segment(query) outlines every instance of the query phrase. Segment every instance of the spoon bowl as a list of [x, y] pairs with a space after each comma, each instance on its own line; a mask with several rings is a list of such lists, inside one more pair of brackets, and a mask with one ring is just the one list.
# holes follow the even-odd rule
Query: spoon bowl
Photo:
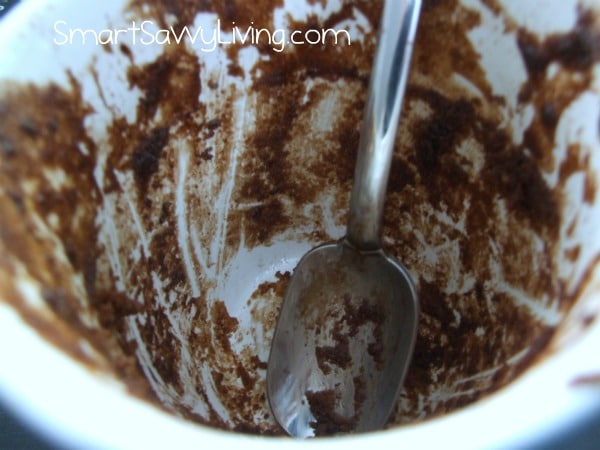
[[418, 320], [418, 302], [415, 288], [407, 269], [382, 251], [381, 240], [384, 201], [398, 124], [420, 9], [420, 0], [385, 0], [379, 38], [362, 125], [346, 235], [341, 241], [322, 245], [312, 250], [301, 259], [288, 286], [276, 326], [267, 368], [267, 392], [271, 409], [278, 423], [292, 436], [304, 437], [376, 430], [384, 426], [392, 410], [412, 356]]
[[315, 247], [302, 258], [288, 287], [285, 308], [281, 310], [273, 343], [272, 355], [278, 356], [269, 360], [268, 390], [272, 409], [280, 424], [290, 435], [301, 437], [373, 430], [382, 427], [391, 412], [408, 366], [416, 335], [415, 318], [418, 314], [417, 296], [408, 271], [399, 263], [380, 251], [360, 252], [345, 240]]

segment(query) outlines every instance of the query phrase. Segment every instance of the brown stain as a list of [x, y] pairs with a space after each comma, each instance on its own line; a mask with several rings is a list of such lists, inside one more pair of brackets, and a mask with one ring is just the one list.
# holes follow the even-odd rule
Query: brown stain
[[164, 127], [158, 127], [150, 132], [134, 150], [131, 159], [131, 164], [141, 192], [145, 192], [149, 181], [152, 176], [158, 169], [159, 159], [164, 148], [168, 141], [168, 129]]
[[314, 430], [315, 436], [327, 436], [344, 433], [352, 432], [356, 427], [357, 418], [354, 416], [348, 418], [340, 415], [335, 412], [335, 406], [337, 399], [335, 390], [323, 390], [316, 392], [308, 391], [306, 394], [307, 400], [310, 406], [315, 419], [311, 424]]
[[[303, 148], [296, 148], [294, 143], [305, 130], [313, 126], [304, 116], [321, 98], [333, 89], [336, 81], [343, 79], [366, 86], [367, 79], [365, 75], [370, 65], [369, 52], [359, 44], [354, 44], [339, 52], [339, 46], [328, 45], [318, 46], [296, 46], [293, 51], [284, 52], [274, 57], [271, 49], [259, 47], [260, 52], [272, 55], [260, 61], [253, 69], [253, 93], [259, 106], [255, 111], [257, 128], [247, 139], [246, 146], [248, 150], [241, 185], [236, 194], [236, 201], [243, 203], [261, 202], [260, 206], [253, 207], [244, 212], [243, 223], [249, 245], [268, 244], [272, 238], [297, 220], [295, 211], [312, 202], [322, 193], [323, 183], [331, 184], [348, 183], [352, 177], [358, 137], [357, 125], [362, 114], [362, 99], [353, 99], [353, 108], [349, 113], [354, 120], [343, 121], [342, 127], [332, 130], [338, 140], [338, 145], [324, 147], [322, 153], [315, 152], [316, 160], [307, 160]], [[331, 23], [320, 23], [314, 16], [306, 23], [293, 23], [292, 28], [305, 31], [323, 26], [331, 26], [353, 16], [352, 7], [343, 7], [339, 13], [330, 19]], [[329, 81], [307, 92], [305, 83], [308, 79]], [[309, 101], [302, 105], [301, 100], [306, 95]], [[361, 11], [366, 11], [367, 7], [360, 2]], [[345, 203], [345, 199], [338, 199], [339, 204]], [[314, 145], [323, 145], [318, 140]], [[302, 165], [310, 167], [304, 171]]]
[[[255, 292], [252, 298], [258, 297], [259, 298], [264, 296], [269, 293], [273, 293], [277, 298], [283, 298], [286, 288], [288, 282], [291, 277], [291, 273], [289, 271], [283, 272], [277, 271], [275, 275], [278, 281], [273, 282], [269, 281], [261, 283]], [[250, 298], [249, 302], [252, 300]]]
[[[141, 91], [134, 124], [115, 116], [107, 132], [109, 151], [102, 192], [93, 177], [98, 149], [81, 124], [93, 112], [83, 103], [81, 89], [73, 78], [71, 88], [15, 86], [3, 89], [0, 104], [0, 287], [3, 301], [9, 302], [40, 335], [91, 367], [114, 372], [137, 395], [158, 403], [138, 365], [135, 344], [126, 338], [126, 321], [135, 318], [160, 378], [180, 396], [184, 388], [180, 374], [181, 348], [167, 317], [168, 309], [193, 312], [194, 327], [186, 337], [192, 358], [207, 363], [218, 394], [235, 424], [226, 424], [210, 406], [207, 418], [198, 416], [185, 406], [170, 404], [169, 409], [193, 421], [246, 433], [282, 434], [267, 412], [264, 384], [265, 362], [256, 355], [237, 355], [233, 345], [242, 326], [221, 300], [209, 305], [205, 293], [193, 298], [178, 247], [174, 197], [160, 193], [172, 186], [178, 154], [171, 139], [176, 135], [194, 142], [190, 182], [213, 173], [223, 179], [228, 164], [235, 96], [210, 79], [206, 85], [221, 94], [222, 102], [213, 117], [200, 102], [203, 63], [183, 47], [170, 46], [154, 62], [136, 66], [133, 50], [123, 46], [119, 49], [133, 64], [125, 75], [131, 87]], [[571, 148], [559, 168], [559, 186], [550, 188], [542, 175], [555, 167], [552, 149], [562, 114], [591, 83], [591, 67], [600, 60], [597, 18], [592, 12], [581, 10], [575, 30], [540, 40], [524, 29], [517, 29], [518, 44], [530, 78], [519, 94], [521, 103], [533, 103], [536, 113], [521, 145], [512, 144], [511, 130], [500, 126], [502, 101], [494, 95], [466, 33], [481, 22], [478, 15], [453, 1], [425, 0], [408, 91], [388, 188], [385, 227], [389, 250], [418, 274], [422, 314], [415, 353], [402, 396], [406, 406], [399, 406], [389, 426], [447, 414], [505, 386], [543, 356], [554, 333], [492, 284], [490, 259], [503, 266], [505, 279], [532, 297], [564, 295], [556, 283], [553, 256], [561, 222], [561, 189], [574, 174], [585, 173], [584, 202], [595, 203], [597, 184], [578, 148]], [[231, 210], [226, 241], [233, 249], [244, 233], [246, 246], [269, 245], [282, 231], [306, 222], [301, 210], [318, 199], [325, 186], [336, 186], [333, 208], [346, 209], [374, 45], [374, 35], [350, 46], [299, 46], [276, 57], [267, 45], [257, 47], [263, 58], [250, 75], [258, 126], [244, 137], [244, 153], [232, 199], [234, 205], [251, 205]], [[136, 191], [133, 195], [147, 229], [154, 230], [147, 254], [135, 265], [124, 247], [119, 256], [131, 264], [135, 293], [119, 293], [111, 269], [99, 270], [95, 261], [105, 249], [98, 239], [94, 218], [103, 196], [125, 194], [113, 171], [133, 174]], [[192, 22], [198, 10], [218, 13], [224, 29], [237, 25], [269, 26], [279, 1], [154, 1], [141, 13], [145, 1], [135, 1], [130, 9], [165, 24], [167, 15], [174, 17], [176, 30]], [[262, 283], [247, 302], [252, 318], [267, 330], [274, 328], [276, 312], [290, 274], [277, 273], [277, 281]], [[314, 17], [291, 26], [303, 30], [334, 26], [352, 18], [356, 7], [376, 29], [382, 2], [347, 1], [339, 12], [326, 19]], [[57, 317], [48, 319], [34, 312], [11, 283], [18, 261], [40, 285], [42, 298]], [[320, 136], [311, 135], [310, 111], [335, 90], [347, 90], [336, 111], [345, 118]], [[412, 227], [420, 229], [429, 245], [438, 245], [440, 234], [459, 245], [458, 260], [449, 260], [441, 253], [435, 263], [423, 261]], [[83, 276], [89, 306], [100, 327], [91, 330], [81, 322], [81, 300], [67, 289], [72, 272]], [[68, 264], [51, 256], [57, 251], [31, 220], [32, 213], [48, 223], [51, 213], [60, 217], [55, 232]], [[338, 346], [319, 349], [321, 369], [346, 364], [345, 338], [338, 336]], [[444, 288], [455, 264], [478, 279], [461, 294]], [[169, 281], [165, 287], [177, 300], [167, 307], [157, 304], [150, 271]], [[474, 177], [474, 163], [455, 149], [468, 138], [478, 142], [482, 165]], [[210, 199], [189, 197], [191, 211], [210, 223], [215, 218]], [[338, 417], [317, 417], [319, 433], [353, 428], [352, 423]], [[453, 221], [465, 212], [465, 234], [437, 222], [430, 209], [446, 212]], [[470, 98], [451, 80], [455, 71], [475, 85], [486, 100]], [[57, 190], [44, 178], [43, 168], [61, 169], [69, 175], [69, 183]], [[380, 320], [375, 312], [352, 306], [345, 320], [359, 324]], [[308, 399], [318, 412], [332, 411], [335, 393], [319, 392]], [[106, 361], [100, 364], [75, 344], [80, 335], [89, 340]], [[561, 309], [567, 311], [592, 277], [589, 271], [572, 295], [560, 297]], [[458, 396], [441, 402], [430, 399], [437, 387], [457, 389]], [[229, 52], [230, 77], [242, 75], [236, 48]], [[194, 374], [194, 391], [210, 405], [202, 376]], [[325, 239], [323, 227], [316, 218], [309, 238]], [[544, 75], [552, 62], [566, 69], [550, 79]], [[545, 244], [542, 252], [530, 250], [533, 235]], [[494, 369], [490, 379], [460, 380]], [[500, 3], [490, 0], [484, 2], [497, 14], [503, 14]], [[363, 403], [360, 380], [355, 380], [357, 406]], [[524, 357], [513, 365], [505, 362], [525, 349]], [[34, 194], [25, 190], [22, 180], [35, 182]], [[499, 250], [495, 255], [488, 245], [492, 235]], [[566, 256], [575, 259], [581, 250], [574, 247]], [[426, 105], [427, 115], [414, 113], [419, 106]], [[126, 210], [121, 203], [116, 212], [124, 217]], [[507, 214], [497, 209], [498, 202], [505, 205]]]
[[217, 341], [221, 346], [224, 351], [229, 353], [232, 351], [230, 342], [229, 340], [231, 336], [238, 328], [238, 320], [229, 316], [228, 311], [225, 305], [221, 300], [214, 303], [211, 312], [211, 322], [212, 326], [215, 331], [215, 337]]
[[[96, 240], [95, 212], [100, 196], [92, 174], [96, 147], [83, 129], [83, 120], [92, 111], [80, 99], [81, 93], [79, 84], [71, 77], [71, 90], [67, 91], [55, 85], [40, 88], [32, 86], [4, 86], [0, 107], [1, 122], [0, 183], [3, 191], [8, 188], [8, 195], [0, 195], [0, 258], [3, 274], [12, 274], [11, 278], [3, 278], [0, 283], [3, 301], [11, 303], [23, 320], [37, 330], [43, 337], [92, 369], [103, 371], [113, 370], [135, 395], [154, 400], [154, 395], [147, 381], [142, 375], [136, 359], [128, 351], [122, 352], [120, 339], [113, 329], [121, 326], [121, 318], [136, 312], [128, 307], [133, 303], [115, 291], [112, 295], [113, 299], [120, 298], [114, 304], [101, 301], [97, 314], [101, 326], [96, 328], [85, 323], [81, 318], [85, 310], [79, 298], [72, 290], [71, 276], [78, 273], [84, 281], [86, 300], [92, 304], [103, 297], [96, 284], [98, 249], [95, 244]], [[18, 264], [24, 264], [32, 280], [40, 286], [41, 296], [55, 316], [41, 315], [30, 306], [20, 293], [11, 288]], [[40, 232], [32, 221], [32, 215], [46, 221], [52, 216], [58, 217], [59, 227], [52, 230], [63, 247], [55, 248], [48, 235]], [[55, 187], [44, 174], [44, 170], [62, 171], [67, 175], [62, 186]], [[81, 338], [89, 342], [103, 359], [92, 358], [79, 344]], [[35, 182], [36, 192], [32, 197], [24, 191], [27, 182]], [[81, 151], [80, 146], [84, 146], [89, 155]], [[62, 252], [67, 262], [59, 256]]]
[[541, 43], [535, 36], [523, 29], [518, 32], [518, 42], [526, 67], [532, 78], [536, 80], [542, 77], [551, 62], [558, 62], [566, 69], [576, 72], [588, 72], [600, 57], [599, 31], [597, 25], [598, 18], [593, 11], [580, 8], [578, 12], [578, 20], [573, 30], [566, 33], [552, 35], [544, 39]]
[[[537, 109], [533, 122], [525, 134], [525, 144], [527, 149], [531, 151], [542, 167], [548, 170], [552, 169], [554, 163], [546, 149], [551, 148], [557, 125], [563, 111], [583, 92], [590, 86], [592, 74], [591, 67], [600, 60], [600, 28], [597, 22], [597, 16], [591, 11], [579, 8], [576, 26], [573, 30], [565, 33], [558, 33], [545, 37], [543, 41], [524, 29], [519, 29], [517, 33], [517, 41], [524, 63], [529, 75], [528, 81], [522, 88], [520, 95], [521, 101], [532, 101]], [[551, 63], [558, 63], [562, 70], [552, 77], [545, 76]]]
[[[355, 298], [349, 293], [345, 293], [341, 299], [333, 298], [332, 303], [341, 302], [341, 316], [331, 329], [331, 337], [333, 341], [333, 345], [316, 346], [316, 357], [319, 368], [326, 376], [330, 373], [333, 366], [345, 369], [351, 368], [352, 358], [350, 351], [351, 338], [356, 338], [360, 328], [368, 324], [372, 325], [372, 340], [367, 347], [367, 352], [373, 359], [378, 370], [382, 369], [383, 359], [383, 328], [385, 320], [385, 310], [372, 299], [360, 298]], [[321, 330], [317, 328], [316, 335], [321, 334]]]
[[167, 316], [163, 310], [159, 308], [153, 308], [151, 315], [147, 315], [145, 323], [139, 325], [140, 333], [152, 360], [152, 365], [164, 380], [179, 393], [183, 393], [182, 381], [179, 373], [177, 369], [178, 365], [178, 361], [181, 356], [181, 344], [173, 333]]
[[195, 56], [179, 47], [169, 47], [166, 52], [159, 56], [156, 61], [140, 66], [133, 65], [127, 73], [127, 77], [131, 87], [137, 87], [144, 93], [137, 107], [137, 117], [138, 123], [146, 123], [153, 119], [160, 105], [164, 117], [168, 120], [175, 121], [198, 113], [202, 107], [197, 100], [200, 94], [200, 77], [201, 71], [199, 62]]
[[349, 338], [344, 335], [341, 336], [335, 336], [335, 346], [317, 346], [315, 350], [315, 354], [318, 366], [324, 374], [328, 375], [331, 371], [331, 366], [337, 366], [345, 369], [348, 368], [352, 360], [350, 353], [349, 342]]

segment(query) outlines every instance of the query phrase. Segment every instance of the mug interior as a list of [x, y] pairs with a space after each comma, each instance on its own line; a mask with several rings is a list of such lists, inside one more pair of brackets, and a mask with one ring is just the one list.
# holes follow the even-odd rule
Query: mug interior
[[[205, 27], [230, 40], [237, 29], [349, 30], [350, 43], [327, 41], [327, 45], [296, 45], [277, 52], [275, 43], [220, 45], [209, 51], [189, 43], [78, 42], [51, 46], [48, 75], [28, 75], [15, 65], [2, 68], [0, 94], [0, 300], [45, 339], [94, 372], [108, 373], [127, 386], [129, 393], [186, 419], [221, 429], [268, 435], [282, 433], [269, 412], [265, 386], [266, 361], [280, 303], [295, 262], [314, 245], [343, 237], [350, 190], [381, 2], [307, 2], [302, 8], [286, 9], [277, 2], [193, 4], [187, 1], [116, 2], [110, 15], [53, 12], [61, 31], [88, 23], [91, 30], [127, 28], [133, 20], [158, 30]], [[600, 245], [599, 160], [599, 10], [592, 2], [554, 1], [536, 20], [523, 2], [452, 2], [424, 1], [388, 189], [384, 225], [384, 249], [408, 267], [418, 287], [421, 314], [415, 354], [389, 428], [446, 415], [500, 390], [543, 359], [568, 348], [571, 338], [594, 326], [598, 311]], [[54, 27], [15, 45], [44, 49], [57, 35]]]

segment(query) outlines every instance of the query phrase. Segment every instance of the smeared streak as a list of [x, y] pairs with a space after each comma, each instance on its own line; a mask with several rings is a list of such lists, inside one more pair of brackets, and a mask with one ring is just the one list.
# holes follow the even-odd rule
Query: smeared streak
[[185, 268], [192, 292], [192, 296], [196, 297], [200, 296], [201, 291], [197, 280], [198, 278], [192, 258], [189, 246], [188, 211], [186, 200], [186, 186], [189, 158], [189, 153], [187, 148], [182, 146], [179, 150], [178, 155], [178, 176], [176, 188], [176, 209], [178, 232], [178, 243], [182, 253]]
[[122, 189], [122, 193], [127, 203], [137, 232], [141, 243], [144, 255], [147, 259], [150, 256], [149, 241], [145, 231], [139, 214], [136, 206], [133, 200], [129, 194], [132, 190], [128, 188], [127, 183], [128, 179], [126, 175], [120, 172], [115, 170], [114, 174]]
[[219, 215], [216, 230], [217, 239], [214, 240], [211, 247], [211, 255], [218, 255], [216, 261], [217, 267], [222, 268], [224, 264], [223, 257], [224, 257], [222, 249], [225, 247], [226, 242], [228, 218], [236, 173], [239, 155], [244, 142], [244, 131], [246, 124], [245, 115], [247, 99], [247, 95], [242, 95], [235, 105], [235, 109], [238, 113], [235, 128], [237, 131], [234, 137], [233, 147], [231, 151], [231, 159], [228, 172], [224, 180], [225, 186], [221, 191], [217, 199], [217, 209], [224, 212]]
[[[200, 287], [198, 281], [200, 274], [196, 273], [196, 269], [192, 255], [193, 249], [197, 247], [194, 243], [194, 239], [190, 239], [190, 234], [188, 216], [188, 209], [186, 191], [189, 162], [189, 152], [186, 146], [181, 146], [178, 155], [178, 175], [176, 189], [176, 209], [178, 233], [177, 232], [178, 243], [182, 253], [183, 260], [193, 297], [199, 297], [201, 293]], [[206, 363], [202, 363], [200, 367], [200, 375], [202, 379], [205, 394], [212, 408], [219, 417], [227, 422], [231, 422], [226, 409], [220, 400], [211, 373], [210, 368]], [[184, 340], [180, 339], [182, 343], [182, 348], [187, 358], [182, 358], [193, 365], [193, 362]], [[203, 399], [197, 398], [195, 404], [194, 408], [198, 408], [203, 403]], [[187, 377], [191, 378], [188, 365], [184, 365], [181, 369], [185, 370]], [[204, 261], [199, 252], [196, 256], [199, 261]], [[194, 248], [190, 248], [190, 240]], [[172, 320], [170, 313], [169, 316], [170, 321]], [[205, 261], [201, 266], [206, 265]]]
[[119, 252], [120, 245], [119, 234], [116, 228], [114, 221], [108, 218], [110, 212], [112, 217], [116, 215], [116, 209], [114, 201], [114, 196], [105, 194], [101, 210], [105, 213], [97, 215], [96, 223], [99, 227], [99, 236], [101, 240], [108, 243], [105, 247], [111, 270], [115, 279], [115, 288], [121, 292], [125, 292], [125, 285], [124, 283], [125, 277], [120, 259]]

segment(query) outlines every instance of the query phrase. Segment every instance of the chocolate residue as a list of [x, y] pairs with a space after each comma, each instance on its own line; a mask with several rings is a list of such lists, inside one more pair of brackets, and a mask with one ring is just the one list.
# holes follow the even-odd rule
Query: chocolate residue
[[160, 127], [151, 131], [150, 135], [144, 138], [138, 147], [134, 149], [131, 160], [132, 167], [139, 184], [139, 188], [141, 192], [146, 192], [148, 183], [151, 177], [158, 169], [160, 155], [168, 141], [168, 129], [164, 127]]
[[542, 42], [534, 35], [524, 29], [520, 29], [517, 38], [524, 62], [531, 77], [536, 80], [543, 76], [551, 62], [558, 62], [567, 70], [578, 72], [585, 72], [592, 69], [593, 65], [600, 60], [600, 31], [597, 25], [597, 16], [593, 11], [580, 9], [577, 23], [574, 29], [568, 33], [551, 35]]
[[214, 303], [211, 313], [211, 324], [215, 331], [215, 337], [224, 350], [231, 353], [231, 346], [229, 340], [230, 336], [238, 329], [238, 320], [229, 316], [226, 306], [221, 300]]
[[316, 356], [318, 365], [324, 374], [329, 374], [331, 370], [330, 366], [332, 365], [347, 369], [352, 361], [350, 353], [348, 336], [339, 335], [334, 337], [336, 344], [335, 346], [316, 346]]
[[[72, 75], [69, 85], [35, 86], [1, 82], [0, 108], [0, 297], [42, 336], [96, 370], [114, 373], [133, 393], [190, 420], [225, 429], [258, 434], [281, 434], [266, 401], [265, 374], [270, 340], [290, 273], [282, 267], [282, 249], [290, 242], [316, 244], [338, 238], [345, 223], [362, 116], [382, 1], [349, 0], [327, 17], [314, 13], [289, 19], [290, 27], [303, 32], [361, 21], [351, 45], [296, 45], [279, 54], [264, 42], [217, 49], [216, 59], [188, 45], [165, 45], [153, 60], [140, 65], [136, 47], [122, 44], [102, 57], [115, 59], [120, 81], [106, 80], [93, 68], [77, 77], [90, 77], [99, 92], [84, 91]], [[580, 8], [574, 30], [540, 38], [508, 17], [499, 1], [487, 0], [482, 5], [508, 22], [503, 38], [516, 40], [528, 76], [513, 99], [497, 95], [468, 32], [484, 24], [484, 16], [456, 1], [425, 0], [388, 188], [384, 228], [386, 250], [405, 263], [418, 281], [422, 311], [415, 354], [390, 427], [446, 414], [504, 387], [546, 354], [557, 328], [594, 274], [584, 267], [578, 277], [564, 276], [559, 264], [583, 257], [585, 245], [576, 239], [586, 227], [580, 215], [564, 216], [569, 202], [596, 204], [598, 186], [589, 155], [595, 150], [569, 141], [566, 148], [560, 134], [566, 111], [593, 85], [600, 56], [598, 13]], [[282, 1], [131, 1], [130, 12], [177, 31], [194, 22], [198, 12], [215, 13], [224, 32], [238, 26], [273, 27], [274, 10]], [[352, 350], [347, 342], [363, 327], [373, 334], [366, 353], [381, 365], [380, 326], [385, 317], [360, 297], [347, 301], [329, 342], [316, 349], [322, 372], [347, 367]], [[319, 434], [353, 429], [353, 419], [335, 416], [335, 390], [309, 394]], [[365, 378], [353, 378], [355, 411], [363, 405]], [[510, 119], [530, 108], [534, 116], [515, 129]], [[581, 179], [581, 199], [573, 199], [569, 183]], [[122, 105], [114, 89], [130, 96]], [[26, 293], [15, 280], [33, 284]]]
[[383, 362], [382, 357], [383, 353], [382, 340], [382, 327], [385, 320], [385, 314], [380, 306], [364, 298], [360, 300], [358, 306], [354, 304], [352, 295], [347, 293], [342, 296], [343, 305], [340, 320], [334, 323], [331, 333], [334, 345], [316, 347], [316, 356], [319, 367], [326, 375], [330, 373], [332, 365], [345, 369], [350, 366], [352, 359], [350, 352], [350, 339], [357, 336], [360, 328], [368, 324], [372, 325], [372, 338], [368, 345], [367, 350], [380, 369]]
[[[596, 14], [592, 11], [579, 9], [577, 24], [571, 32], [549, 35], [542, 41], [525, 29], [518, 29], [517, 41], [524, 63], [529, 75], [528, 81], [522, 87], [519, 98], [522, 102], [530, 101], [534, 104], [537, 113], [532, 124], [526, 132], [524, 138], [525, 147], [532, 153], [541, 167], [548, 170], [553, 166], [548, 149], [551, 148], [560, 117], [579, 95], [591, 86], [593, 75], [593, 65], [600, 61], [600, 27]], [[558, 63], [562, 69], [552, 76], [547, 76], [552, 63]]]
[[[479, 190], [485, 199], [494, 195], [507, 201], [509, 208], [528, 220], [530, 226], [543, 227], [555, 233], [559, 225], [557, 202], [553, 193], [542, 177], [535, 161], [526, 155], [523, 148], [513, 146], [508, 130], [498, 129], [498, 124], [482, 117], [474, 104], [464, 99], [453, 101], [433, 90], [414, 87], [409, 89], [408, 96], [413, 101], [424, 101], [431, 109], [431, 115], [415, 124], [413, 131], [417, 145], [416, 150], [416, 163], [421, 182], [425, 185], [430, 202], [439, 207], [447, 206], [452, 210], [460, 210], [464, 199], [464, 189], [468, 190], [470, 197]], [[479, 177], [472, 182], [472, 168], [462, 155], [456, 153], [455, 148], [468, 138], [472, 138], [481, 143], [485, 156], [485, 162]]]
[[356, 416], [347, 418], [335, 412], [336, 395], [335, 390], [323, 390], [317, 392], [307, 391], [306, 396], [310, 406], [313, 415], [315, 419], [311, 424], [314, 430], [315, 436], [325, 436], [351, 432], [356, 429]]
[[[0, 102], [0, 158], [0, 190], [9, 194], [0, 196], [0, 288], [3, 300], [12, 304], [26, 321], [47, 339], [96, 370], [114, 371], [130, 389], [132, 393], [154, 400], [154, 395], [147, 380], [142, 375], [137, 362], [117, 331], [123, 328], [124, 318], [137, 312], [135, 304], [123, 293], [112, 291], [109, 302], [104, 301], [106, 293], [98, 288], [98, 240], [95, 219], [100, 193], [93, 176], [97, 146], [83, 128], [83, 120], [92, 112], [82, 99], [79, 84], [72, 78], [69, 92], [55, 84], [45, 87], [4, 85]], [[20, 278], [20, 265], [27, 268], [27, 277], [39, 292], [40, 297], [55, 315], [40, 314], [15, 286], [14, 281]], [[102, 327], [98, 327], [88, 316], [90, 306], [98, 305], [97, 318]], [[81, 340], [89, 341], [95, 353], [85, 350], [80, 344]], [[32, 182], [36, 190], [31, 194], [26, 191]], [[78, 289], [75, 277], [80, 277], [82, 284]], [[36, 219], [47, 228], [35, 224]]]

